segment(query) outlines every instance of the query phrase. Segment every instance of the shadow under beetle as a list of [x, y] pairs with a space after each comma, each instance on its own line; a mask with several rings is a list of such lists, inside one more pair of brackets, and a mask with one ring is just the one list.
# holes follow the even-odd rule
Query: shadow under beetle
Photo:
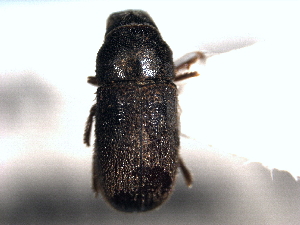
[[173, 61], [171, 49], [163, 40], [154, 22], [145, 11], [129, 10], [111, 14], [107, 21], [107, 28], [104, 42], [98, 53], [96, 63], [96, 77], [88, 77], [88, 83], [99, 86], [97, 90], [97, 102], [91, 109], [86, 125], [84, 136], [84, 143], [89, 147], [92, 124], [95, 116], [95, 142], [93, 160], [93, 189], [96, 194], [101, 193], [106, 200], [116, 209], [127, 212], [140, 211], [147, 211], [155, 208], [162, 204], [169, 196], [173, 188], [178, 166], [182, 171], [188, 186], [193, 182], [191, 176], [178, 154], [179, 148], [179, 128], [177, 94], [177, 88], [173, 82], [197, 76], [198, 72], [189, 72], [174, 76], [182, 68], [187, 68], [198, 59], [204, 59], [202, 52], [197, 52], [191, 57], [175, 67]]

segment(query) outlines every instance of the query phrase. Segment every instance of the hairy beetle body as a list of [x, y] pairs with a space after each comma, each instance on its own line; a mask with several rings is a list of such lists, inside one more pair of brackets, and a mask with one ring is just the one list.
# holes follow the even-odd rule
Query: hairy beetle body
[[[97, 102], [92, 108], [87, 122], [84, 141], [88, 146], [93, 118], [94, 116], [96, 124], [95, 133], [96, 138], [93, 162], [93, 188], [96, 194], [101, 193], [108, 202], [116, 209], [129, 212], [136, 211], [145, 211], [153, 209], [162, 204], [169, 196], [173, 187], [178, 166], [182, 168], [187, 184], [191, 184], [191, 177], [178, 155], [179, 145], [179, 125], [177, 111], [177, 87], [172, 81], [176, 80], [172, 52], [169, 47], [162, 39], [155, 24], [146, 12], [129, 10], [115, 13], [108, 18], [104, 44], [98, 52], [96, 70], [96, 77], [90, 77], [88, 82], [98, 85], [97, 96]], [[184, 77], [196, 76], [196, 73], [190, 73]]]
[[93, 178], [93, 185], [96, 192], [101, 191], [108, 201], [112, 203], [114, 207], [124, 211], [142, 211], [154, 208], [162, 203], [167, 197], [173, 186], [178, 165], [178, 149], [179, 145], [178, 132], [178, 126], [176, 118], [177, 114], [176, 87], [171, 83], [167, 84], [161, 81], [154, 82], [156, 83], [148, 82], [141, 84], [137, 84], [131, 82], [123, 84], [116, 84], [98, 88], [97, 95], [96, 128], [96, 137], [94, 161]]

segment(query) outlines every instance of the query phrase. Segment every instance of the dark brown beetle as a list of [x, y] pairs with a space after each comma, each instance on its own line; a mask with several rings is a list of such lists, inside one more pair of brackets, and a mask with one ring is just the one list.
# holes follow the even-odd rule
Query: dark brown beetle
[[178, 154], [179, 146], [179, 123], [177, 110], [178, 106], [177, 99], [177, 88], [173, 82], [196, 76], [198, 72], [190, 72], [175, 76], [175, 72], [182, 68], [188, 68], [191, 63], [204, 56], [199, 52], [175, 67], [173, 61], [171, 48], [163, 41], [155, 24], [149, 15], [145, 11], [128, 10], [111, 14], [107, 21], [107, 28], [104, 42], [97, 55], [96, 70], [96, 77], [88, 77], [88, 82], [98, 86], [97, 95], [97, 102], [91, 109], [86, 125], [84, 136], [84, 143], [89, 147], [92, 124], [94, 116], [96, 124], [95, 133], [96, 139], [93, 160], [93, 189], [96, 195], [100, 192], [107, 201], [116, 209], [129, 212], [151, 210], [162, 204], [168, 197], [173, 189], [177, 168], [181, 168], [188, 186], [193, 182], [191, 176]]

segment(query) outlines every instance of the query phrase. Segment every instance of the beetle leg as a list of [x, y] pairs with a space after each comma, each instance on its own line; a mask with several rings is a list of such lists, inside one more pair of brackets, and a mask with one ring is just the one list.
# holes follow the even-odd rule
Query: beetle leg
[[183, 80], [190, 78], [199, 76], [200, 74], [198, 72], [194, 71], [195, 72], [188, 72], [181, 74], [177, 75], [174, 80], [175, 82]]
[[182, 172], [187, 186], [190, 187], [192, 186], [192, 176], [190, 172], [185, 165], [182, 159], [179, 156], [179, 164], [181, 171]]
[[95, 76], [89, 76], [87, 82], [90, 84], [97, 86], [99, 86], [99, 85]]
[[96, 149], [94, 152], [93, 158], [93, 162], [92, 177], [92, 188], [95, 193], [95, 197], [97, 197], [101, 190], [100, 178], [99, 175], [101, 172], [100, 166], [99, 164], [99, 160]]
[[175, 72], [177, 72], [182, 69], [184, 69], [188, 70], [192, 64], [194, 64], [197, 60], [201, 60], [205, 62], [206, 58], [205, 54], [199, 51], [195, 51], [197, 52], [192, 52], [188, 53], [180, 58], [174, 62], [175, 68]]
[[197, 60], [201, 60], [205, 62], [206, 58], [205, 54], [199, 51], [195, 52], [192, 52], [185, 55], [176, 61], [174, 62], [175, 68], [175, 72], [176, 76], [174, 80], [175, 81], [179, 81], [193, 77], [199, 76], [199, 73], [195, 71], [196, 72], [188, 72], [180, 74], [179, 73], [180, 70], [188, 70], [192, 64], [194, 64]]
[[90, 112], [90, 113], [87, 120], [85, 128], [84, 137], [84, 144], [87, 144], [85, 145], [90, 146], [90, 140], [91, 132], [93, 121], [94, 115], [95, 117], [96, 109], [96, 104], [95, 104], [91, 107]]

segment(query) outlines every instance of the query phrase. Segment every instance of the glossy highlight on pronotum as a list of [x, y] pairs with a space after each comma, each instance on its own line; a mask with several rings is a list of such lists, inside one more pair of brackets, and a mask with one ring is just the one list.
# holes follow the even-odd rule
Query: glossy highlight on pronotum
[[95, 120], [95, 139], [93, 161], [93, 172], [92, 177], [93, 189], [97, 196], [100, 192], [106, 201], [116, 209], [127, 212], [138, 212], [151, 210], [159, 206], [168, 199], [174, 186], [177, 170], [179, 166], [189, 187], [192, 182], [192, 178], [179, 155], [179, 129], [177, 88], [174, 82], [192, 77], [198, 76], [197, 72], [176, 73], [183, 68], [187, 68], [198, 59], [204, 56], [198, 51], [194, 56], [175, 67], [173, 61], [171, 49], [163, 40], [153, 20], [146, 12], [137, 10], [128, 10], [111, 14], [107, 21], [107, 27], [104, 42], [98, 53], [96, 63], [96, 77], [88, 77], [88, 82], [98, 86], [96, 104], [92, 106], [86, 125], [84, 136], [84, 143], [89, 147], [93, 121]]

